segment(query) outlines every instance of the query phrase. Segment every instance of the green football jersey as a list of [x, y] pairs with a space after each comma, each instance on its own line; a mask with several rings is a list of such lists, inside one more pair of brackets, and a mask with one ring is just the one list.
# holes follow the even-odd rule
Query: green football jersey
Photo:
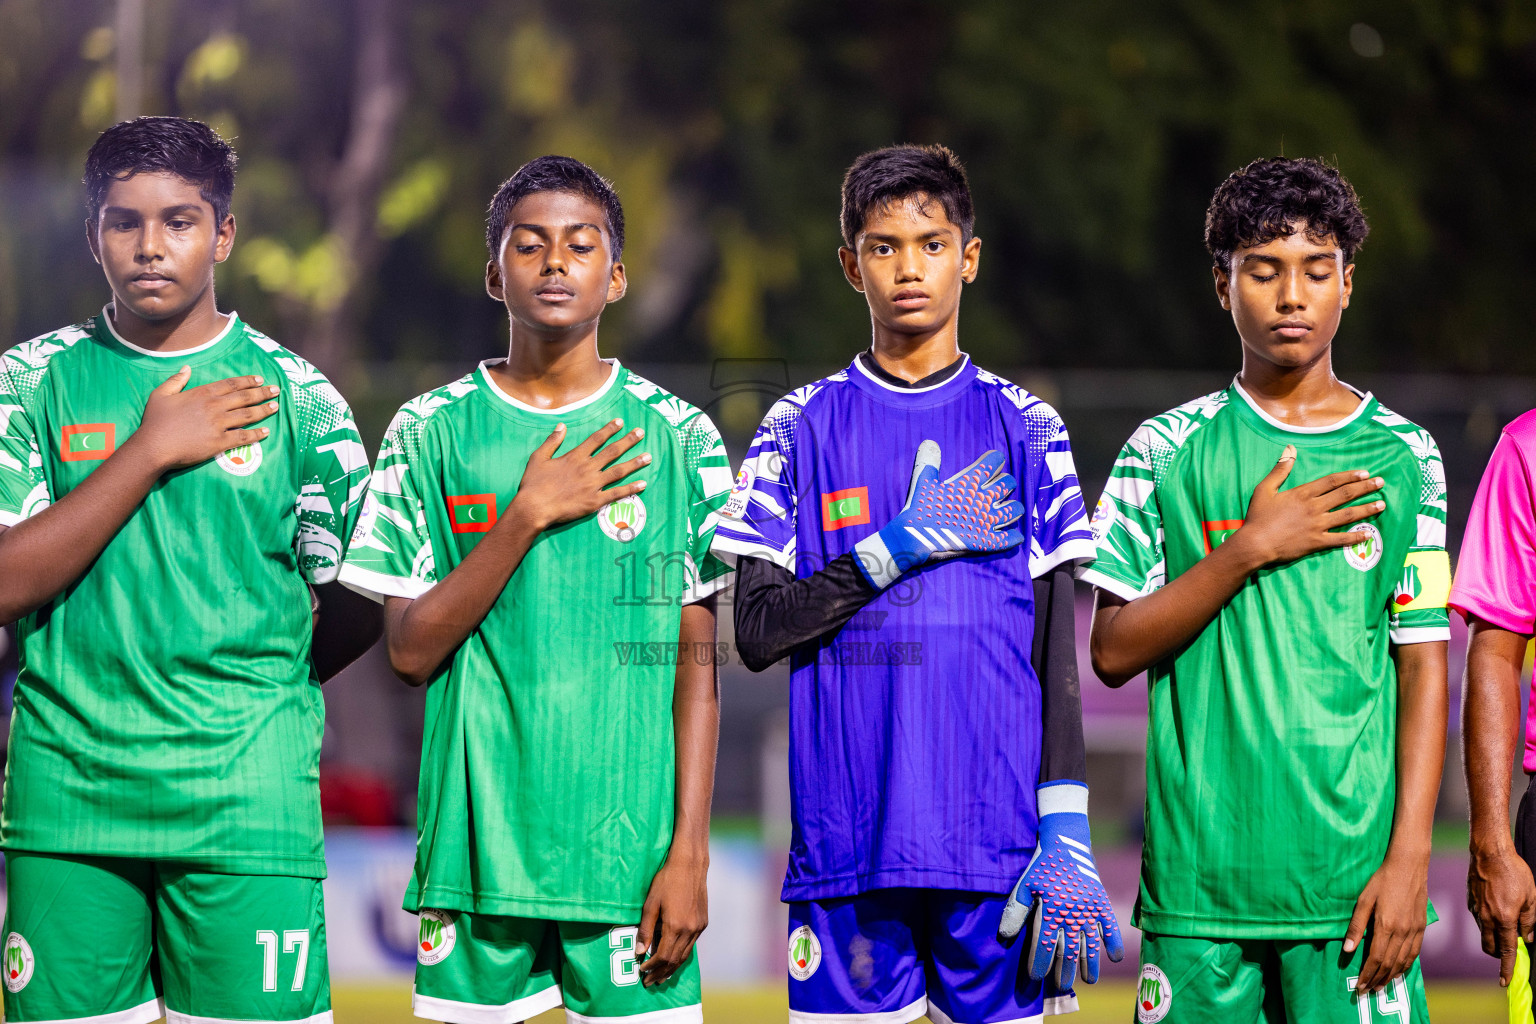
[[733, 483], [726, 454], [713, 423], [700, 411], [614, 363], [607, 383], [589, 398], [558, 410], [540, 410], [514, 400], [492, 381], [485, 368], [404, 405], [384, 438], [365, 511], [342, 571], [343, 583], [376, 596], [419, 597], [463, 560], [515, 497], [527, 459], [559, 422], [568, 426], [563, 453], [614, 417], [645, 429], [645, 439], [624, 457], [650, 452], [653, 462], [629, 478], [648, 484], [640, 495], [611, 504], [597, 514], [547, 530], [537, 538], [486, 617], [428, 683], [418, 810], [418, 854], [405, 905], [549, 919], [633, 923], [672, 839], [675, 766], [672, 705], [677, 656], [713, 658], [714, 651], [679, 650], [681, 607], [723, 587], [729, 569], [709, 552], [717, 515]]
[[325, 876], [317, 774], [324, 706], [311, 664], [310, 584], [333, 581], [367, 481], [367, 458], [347, 406], [319, 371], [231, 315], [225, 331], [202, 347], [161, 354], [137, 348], [117, 335], [105, 314], [19, 346], [0, 356], [0, 525], [14, 526], [70, 492], [134, 433], [150, 392], [185, 364], [192, 368], [191, 387], [234, 376], [259, 375], [282, 389], [267, 439], [161, 478], [79, 581], [19, 623], [20, 662], [0, 823], [0, 842], [6, 850], [180, 859], [217, 872]]
[[1256, 572], [1192, 641], [1150, 670], [1145, 840], [1136, 925], [1163, 935], [1238, 938], [1321, 938], [1342, 935], [1359, 894], [1385, 855], [1394, 813], [1397, 680], [1391, 647], [1448, 639], [1449, 563], [1444, 549], [1446, 493], [1439, 451], [1429, 434], [1365, 395], [1353, 415], [1328, 428], [1292, 428], [1265, 414], [1236, 384], [1145, 422], [1122, 449], [1093, 519], [1098, 557], [1079, 577], [1127, 600], [1136, 600], [1184, 572], [1241, 526], [1253, 490], [1290, 443], [1298, 454], [1286, 488], [1338, 471], [1367, 469], [1383, 481], [1384, 511], [1351, 527], [1360, 541]]

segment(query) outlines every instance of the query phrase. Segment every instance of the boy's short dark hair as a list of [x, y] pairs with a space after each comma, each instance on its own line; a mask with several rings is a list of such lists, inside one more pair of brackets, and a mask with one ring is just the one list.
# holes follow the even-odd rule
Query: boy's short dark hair
[[546, 155], [527, 162], [499, 187], [488, 209], [486, 242], [492, 259], [499, 259], [510, 210], [524, 197], [539, 192], [565, 192], [585, 197], [604, 208], [612, 250], [611, 257], [614, 262], [620, 261], [625, 239], [623, 210], [614, 186], [585, 163], [570, 157]]
[[201, 122], [178, 117], [146, 116], [118, 123], [101, 134], [87, 154], [83, 179], [87, 195], [90, 219], [94, 224], [112, 183], [145, 172], [171, 173], [198, 187], [202, 199], [213, 207], [219, 224], [229, 215], [235, 182], [237, 159], [234, 149], [209, 126]]
[[1217, 268], [1227, 272], [1235, 250], [1260, 245], [1293, 234], [1293, 224], [1300, 223], [1308, 240], [1320, 243], [1331, 239], [1342, 251], [1345, 263], [1350, 263], [1370, 230], [1354, 189], [1336, 168], [1315, 159], [1274, 157], [1255, 160], [1230, 175], [1216, 190], [1206, 215], [1205, 242]]
[[961, 228], [963, 244], [970, 241], [974, 226], [974, 207], [964, 168], [956, 155], [944, 145], [917, 146], [908, 144], [879, 149], [861, 154], [849, 167], [842, 184], [841, 228], [845, 245], [851, 249], [870, 214], [911, 196], [922, 195], [941, 204], [949, 220]]

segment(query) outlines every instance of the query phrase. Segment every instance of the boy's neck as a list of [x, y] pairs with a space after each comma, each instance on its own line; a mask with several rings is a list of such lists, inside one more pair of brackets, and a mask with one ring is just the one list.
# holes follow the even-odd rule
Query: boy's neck
[[131, 312], [126, 305], [115, 298], [110, 307], [112, 326], [122, 339], [137, 347], [151, 351], [166, 353], [196, 348], [211, 341], [228, 327], [230, 318], [217, 310], [211, 285], [203, 298], [181, 313], [160, 321], [145, 320]]
[[942, 370], [954, 363], [960, 356], [955, 325], [951, 322], [932, 332], [919, 335], [900, 334], [883, 328], [877, 323], [874, 330], [871, 351], [877, 365], [887, 372], [910, 383], [914, 383]]
[[1329, 353], [1325, 352], [1320, 358], [1305, 366], [1283, 367], [1246, 355], [1237, 379], [1241, 387], [1265, 412], [1284, 423], [1299, 427], [1326, 427], [1348, 417], [1360, 405], [1360, 395], [1334, 377]]
[[486, 368], [501, 388], [518, 401], [536, 408], [555, 409], [580, 401], [600, 389], [608, 379], [612, 367], [599, 357], [595, 330], [566, 338], [528, 337], [514, 328], [506, 360]]

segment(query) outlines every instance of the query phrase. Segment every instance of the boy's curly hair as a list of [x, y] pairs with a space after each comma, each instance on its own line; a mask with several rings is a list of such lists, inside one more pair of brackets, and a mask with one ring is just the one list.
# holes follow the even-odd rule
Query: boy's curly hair
[[1345, 264], [1350, 262], [1370, 231], [1354, 189], [1337, 169], [1316, 159], [1275, 157], [1258, 159], [1231, 174], [1216, 190], [1206, 214], [1205, 243], [1218, 269], [1229, 270], [1232, 256], [1236, 249], [1255, 246], [1293, 234], [1298, 223], [1310, 241], [1321, 243], [1332, 240], [1342, 251]]

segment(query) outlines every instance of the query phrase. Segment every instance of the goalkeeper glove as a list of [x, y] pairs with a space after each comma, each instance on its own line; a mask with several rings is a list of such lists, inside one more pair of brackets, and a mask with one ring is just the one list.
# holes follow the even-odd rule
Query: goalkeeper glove
[[1092, 857], [1087, 812], [1087, 787], [1073, 780], [1043, 784], [1036, 790], [1039, 820], [1037, 849], [1004, 908], [998, 938], [1009, 941], [1019, 934], [1026, 917], [1033, 911], [1028, 968], [1031, 978], [1043, 980], [1059, 956], [1056, 979], [1061, 990], [1071, 988], [1075, 969], [1086, 983], [1095, 983], [1099, 974], [1099, 950], [1101, 943], [1111, 961], [1121, 961], [1124, 951], [1120, 930]]
[[965, 469], [940, 482], [939, 476], [940, 450], [936, 442], [925, 439], [918, 450], [905, 507], [885, 527], [855, 544], [856, 562], [875, 588], [885, 590], [903, 573], [933, 559], [971, 553], [993, 553], [1022, 544], [1023, 534], [1013, 526], [1023, 515], [1023, 506], [1010, 498], [1017, 488], [1016, 480], [1003, 470], [1006, 458], [999, 452], [991, 449]]

